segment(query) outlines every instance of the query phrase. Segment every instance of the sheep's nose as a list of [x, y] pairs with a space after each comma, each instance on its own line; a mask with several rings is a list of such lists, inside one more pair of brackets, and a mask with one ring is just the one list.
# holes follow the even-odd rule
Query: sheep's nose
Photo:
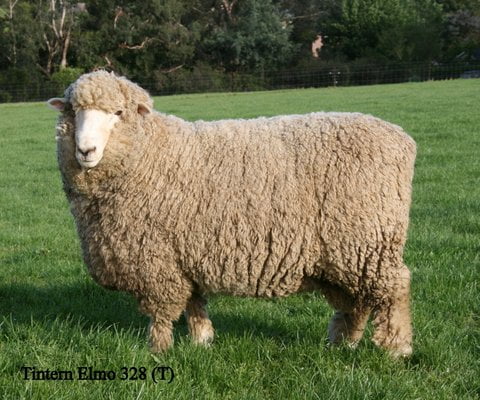
[[88, 148], [82, 148], [78, 147], [78, 150], [81, 155], [85, 157], [86, 157], [90, 156], [88, 155], [95, 152], [96, 150], [96, 146]]

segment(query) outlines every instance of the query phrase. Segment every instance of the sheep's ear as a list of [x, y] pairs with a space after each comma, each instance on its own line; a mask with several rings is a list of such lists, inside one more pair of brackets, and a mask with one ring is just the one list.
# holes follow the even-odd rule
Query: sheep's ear
[[65, 107], [66, 100], [63, 98], [52, 98], [47, 101], [48, 106], [57, 111], [64, 111]]
[[147, 115], [148, 114], [152, 111], [150, 106], [144, 103], [139, 103], [137, 109], [138, 113], [143, 116]]

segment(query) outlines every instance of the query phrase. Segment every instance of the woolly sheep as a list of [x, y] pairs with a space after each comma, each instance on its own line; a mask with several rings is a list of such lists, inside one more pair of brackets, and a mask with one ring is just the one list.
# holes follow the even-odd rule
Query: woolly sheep
[[76, 223], [85, 262], [93, 278], [102, 286], [131, 293], [138, 299], [140, 310], [151, 317], [149, 332], [151, 350], [156, 352], [166, 350], [172, 344], [172, 324], [184, 310], [192, 339], [197, 343], [209, 344], [215, 333], [206, 311], [206, 293], [217, 293], [261, 297], [283, 296], [307, 290], [319, 290], [336, 311], [329, 325], [329, 339], [334, 345], [344, 341], [353, 346], [361, 339], [368, 318], [372, 313], [374, 328], [373, 341], [394, 356], [407, 356], [413, 351], [409, 298], [410, 275], [402, 256], [408, 226], [412, 176], [416, 149], [414, 141], [399, 127], [370, 116], [357, 113], [316, 113], [252, 119], [191, 122], [153, 111], [153, 103], [146, 91], [123, 77], [98, 70], [82, 76], [66, 90], [64, 98], [49, 99], [49, 104], [61, 112], [57, 126], [57, 154], [65, 191]]

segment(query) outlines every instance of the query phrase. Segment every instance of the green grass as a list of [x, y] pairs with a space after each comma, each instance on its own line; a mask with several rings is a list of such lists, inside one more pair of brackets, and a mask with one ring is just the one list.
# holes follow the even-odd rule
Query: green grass
[[[413, 273], [412, 302], [415, 335], [414, 354], [410, 360], [393, 361], [369, 342], [370, 329], [357, 350], [327, 348], [326, 329], [332, 311], [318, 294], [307, 294], [272, 301], [216, 296], [210, 300], [210, 313], [218, 335], [210, 349], [197, 348], [189, 342], [183, 318], [176, 324], [174, 348], [164, 355], [150, 356], [145, 341], [148, 320], [139, 313], [133, 300], [125, 294], [106, 291], [92, 282], [82, 263], [72, 218], [62, 191], [55, 156], [54, 128], [56, 115], [42, 104], [0, 104], [0, 398], [13, 399], [393, 399], [479, 399], [480, 393], [480, 79], [365, 87], [165, 97], [156, 99], [156, 108], [191, 120], [258, 116], [326, 110], [367, 112], [403, 126], [418, 142], [418, 151], [409, 237], [405, 257]], [[19, 369], [25, 365], [40, 369], [75, 370], [80, 366], [119, 371], [124, 366], [146, 367], [150, 371], [158, 365], [169, 365], [176, 373], [173, 383], [154, 383], [151, 379], [132, 381], [24, 381]]]

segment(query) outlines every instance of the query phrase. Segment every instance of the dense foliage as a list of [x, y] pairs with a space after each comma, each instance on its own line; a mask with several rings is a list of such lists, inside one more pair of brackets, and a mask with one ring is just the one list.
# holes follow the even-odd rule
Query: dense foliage
[[[332, 62], [381, 63], [432, 61], [438, 62], [480, 59], [480, 2], [476, 0], [171, 0], [148, 0], [137, 2], [122, 0], [92, 0], [85, 3], [71, 0], [0, 0], [0, 87], [5, 91], [10, 82], [33, 86], [48, 82], [64, 83], [79, 73], [97, 68], [113, 69], [138, 81], [151, 83], [156, 89], [187, 86], [196, 78], [200, 85], [221, 87], [229, 77], [240, 74], [253, 76], [283, 69], [316, 68]], [[312, 56], [311, 43], [321, 34], [323, 45], [317, 59]]]

